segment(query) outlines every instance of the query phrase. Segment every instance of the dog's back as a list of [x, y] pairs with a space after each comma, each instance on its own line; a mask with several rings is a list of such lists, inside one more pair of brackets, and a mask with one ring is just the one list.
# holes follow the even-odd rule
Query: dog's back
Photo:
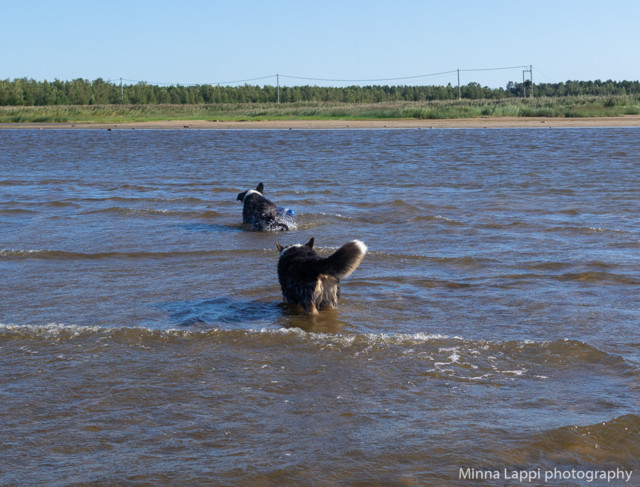
[[260, 183], [255, 190], [250, 190], [240, 193], [236, 199], [243, 202], [243, 224], [251, 230], [260, 231], [270, 231], [289, 230], [288, 225], [279, 217], [276, 205], [272, 202], [263, 196], [264, 184]]
[[284, 247], [277, 244], [280, 255], [278, 266], [278, 275], [284, 299], [287, 303], [301, 305], [307, 313], [316, 314], [319, 309], [329, 309], [336, 308], [340, 294], [340, 279], [348, 276], [356, 269], [364, 257], [367, 248], [362, 242], [355, 240], [344, 245], [333, 254], [327, 257], [321, 257], [313, 250], [314, 240], [313, 237], [307, 244]]

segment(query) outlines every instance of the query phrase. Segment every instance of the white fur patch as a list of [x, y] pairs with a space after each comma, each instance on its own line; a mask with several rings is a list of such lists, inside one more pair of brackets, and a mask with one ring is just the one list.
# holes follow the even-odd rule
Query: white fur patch
[[366, 254], [366, 253], [368, 249], [366, 245], [362, 241], [358, 240], [354, 240], [353, 243], [355, 243], [360, 250], [361, 250], [362, 254]]
[[261, 196], [263, 196], [262, 193], [259, 192], [255, 190], [248, 190], [243, 199], [243, 203], [245, 198], [246, 199], [249, 195], [253, 194], [257, 194]]
[[282, 249], [282, 250], [280, 253], [280, 257], [281, 257], [289, 250], [293, 248], [300, 247], [304, 246], [301, 244], [292, 244], [294, 245], [290, 245]]

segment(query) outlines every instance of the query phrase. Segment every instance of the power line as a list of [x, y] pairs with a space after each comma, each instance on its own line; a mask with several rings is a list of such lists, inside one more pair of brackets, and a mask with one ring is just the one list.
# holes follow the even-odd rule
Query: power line
[[540, 74], [550, 82], [553, 82], [553, 80], [548, 76], [544, 73], [539, 70], [538, 68], [534, 68], [534, 70], [535, 72]]
[[366, 79], [339, 79], [317, 78], [305, 77], [286, 75], [280, 75], [281, 77], [293, 79], [312, 81], [339, 82], [371, 82], [394, 81], [431, 77], [454, 73], [456, 70], [442, 72], [430, 74], [402, 77], [388, 78]]
[[526, 65], [521, 65], [519, 66], [504, 67], [488, 68], [466, 69], [460, 69], [461, 72], [468, 72], [487, 71], [508, 70], [518, 69], [530, 67]]
[[[266, 79], [274, 78], [278, 75], [271, 75], [267, 76], [238, 80], [228, 81], [222, 81], [207, 83], [203, 83], [206, 84], [212, 85], [231, 84], [242, 83]], [[142, 80], [135, 80], [124, 78], [120, 78], [121, 80], [126, 81], [132, 83], [143, 83], [151, 85], [164, 86], [175, 86], [182, 85], [181, 83], [158, 82], [154, 82]], [[194, 86], [204, 84], [202, 83], [191, 83], [185, 84], [182, 86]]]
[[222, 84], [228, 84], [245, 83], [250, 81], [254, 81], [266, 79], [275, 78], [279, 75], [276, 75], [278, 74], [266, 76], [253, 78], [240, 80], [230, 81], [223, 81], [211, 83], [213, 86], [213, 84], [217, 85]]
[[[464, 72], [475, 72], [522, 69], [530, 66], [520, 65], [516, 66], [466, 69], [456, 69], [434, 73], [409, 76], [399, 77], [359, 79], [347, 79], [329, 78], [309, 77], [292, 75], [276, 74], [236, 80], [218, 81], [205, 83], [209, 85], [231, 85], [269, 79], [276, 79], [278, 86], [280, 78], [308, 81], [344, 83], [365, 83], [384, 82], [403, 81], [436, 77]], [[151, 85], [174, 86], [182, 85], [180, 83], [154, 82], [121, 78], [121, 80], [131, 83], [145, 83]], [[191, 84], [182, 84], [184, 86], [192, 86], [201, 85], [204, 83], [189, 83]]]

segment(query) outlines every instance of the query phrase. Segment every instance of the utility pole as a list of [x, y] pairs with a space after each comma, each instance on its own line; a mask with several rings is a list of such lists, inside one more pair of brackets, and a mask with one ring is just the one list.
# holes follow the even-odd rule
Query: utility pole
[[460, 71], [461, 70], [457, 69], [458, 88], [458, 100], [461, 100], [461, 96], [460, 79]]
[[123, 85], [123, 80], [121, 76], [120, 80], [121, 98], [121, 103], [124, 104], [124, 100]]
[[531, 66], [530, 64], [529, 69], [524, 69], [523, 72], [523, 97], [526, 98], [526, 92], [525, 77], [525, 73], [529, 73], [529, 76], [531, 85], [530, 94], [530, 98], [533, 98], [533, 85], [532, 68], [532, 64]]
[[279, 74], [276, 75], [277, 79], [277, 102], [279, 105], [280, 101], [280, 95], [279, 78]]

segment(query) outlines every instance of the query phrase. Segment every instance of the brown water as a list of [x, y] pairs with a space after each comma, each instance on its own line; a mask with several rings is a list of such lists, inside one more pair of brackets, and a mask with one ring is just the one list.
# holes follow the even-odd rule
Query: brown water
[[[0, 131], [0, 485], [640, 485], [640, 208], [640, 129], [498, 129], [490, 130], [218, 131]], [[343, 283], [340, 308], [314, 318], [294, 315], [281, 304], [275, 243], [302, 243], [314, 237], [321, 253], [329, 253], [350, 239], [362, 239], [370, 249], [359, 269]], [[238, 194], [262, 181], [271, 200], [295, 211], [295, 231], [275, 234], [242, 231]], [[625, 472], [610, 482], [594, 476], [594, 472]], [[529, 471], [534, 476], [522, 482], [508, 476]]]

